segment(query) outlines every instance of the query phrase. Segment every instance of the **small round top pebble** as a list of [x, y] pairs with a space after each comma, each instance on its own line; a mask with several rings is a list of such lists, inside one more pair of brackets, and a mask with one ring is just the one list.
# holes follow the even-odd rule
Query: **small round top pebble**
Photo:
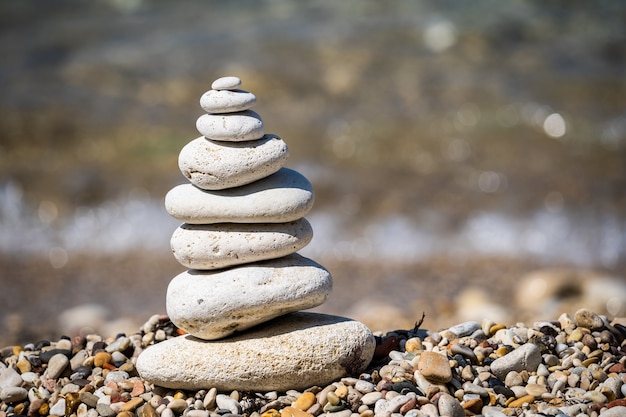
[[223, 77], [216, 80], [212, 83], [211, 88], [215, 90], [231, 90], [235, 89], [241, 85], [241, 80], [239, 77], [231, 76]]

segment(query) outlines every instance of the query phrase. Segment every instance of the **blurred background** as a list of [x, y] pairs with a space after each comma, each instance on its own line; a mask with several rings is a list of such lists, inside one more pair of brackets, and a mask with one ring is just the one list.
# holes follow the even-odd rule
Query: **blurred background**
[[307, 176], [316, 189], [316, 204], [308, 216], [316, 236], [303, 253], [331, 270], [336, 284], [330, 300], [317, 311], [350, 316], [382, 331], [411, 327], [425, 313], [424, 328], [437, 329], [463, 321], [486, 318], [505, 323], [549, 319], [584, 306], [613, 318], [626, 312], [626, 3], [611, 1], [438, 1], [314, 0], [303, 2], [282, 0], [206, 1], [110, 0], [57, 2], [5, 1], [0, 3], [0, 343], [16, 343], [93, 330], [111, 334], [135, 330], [154, 313], [165, 313], [165, 291], [170, 278], [183, 271], [169, 251], [169, 238], [178, 224], [163, 210], [163, 197], [170, 188], [185, 181], [176, 164], [179, 150], [198, 135], [194, 120], [203, 113], [197, 101], [217, 77], [235, 75], [243, 80], [242, 88], [254, 93], [268, 133], [279, 134], [291, 148], [288, 165]]

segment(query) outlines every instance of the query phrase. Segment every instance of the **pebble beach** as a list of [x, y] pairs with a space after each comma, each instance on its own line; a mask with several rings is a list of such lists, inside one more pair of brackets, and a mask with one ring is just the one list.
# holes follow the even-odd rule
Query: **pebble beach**
[[488, 416], [626, 416], [626, 356], [622, 353], [626, 334], [626, 318], [609, 319], [588, 309], [580, 309], [573, 315], [563, 314], [550, 320], [508, 326], [488, 320], [465, 322], [437, 331], [421, 328], [419, 322], [412, 328], [376, 333], [376, 349], [373, 361], [364, 372], [342, 378], [326, 386], [312, 386], [306, 389], [265, 392], [243, 391], [220, 392], [211, 387], [195, 391], [170, 390], [149, 384], [138, 376], [135, 366], [136, 359], [145, 348], [183, 334], [165, 315], [154, 315], [135, 333], [106, 338], [97, 334], [38, 341], [0, 348], [0, 416], [147, 416], [349, 417]]

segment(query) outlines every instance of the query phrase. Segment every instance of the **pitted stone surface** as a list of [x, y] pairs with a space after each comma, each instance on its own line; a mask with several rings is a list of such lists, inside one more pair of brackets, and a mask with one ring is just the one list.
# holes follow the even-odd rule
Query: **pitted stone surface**
[[298, 172], [287, 168], [281, 168], [278, 172], [258, 181], [239, 187], [216, 191], [204, 191], [190, 184], [180, 185], [169, 191], [165, 198], [165, 206], [169, 214], [182, 222], [193, 224], [206, 224], [227, 222], [242, 223], [274, 223], [294, 221], [303, 217], [309, 212], [314, 202], [313, 188], [308, 180]]
[[193, 185], [206, 190], [217, 190], [235, 187], [247, 184], [266, 177], [278, 171], [285, 163], [289, 155], [286, 143], [276, 135], [267, 134], [262, 138], [254, 141], [238, 142], [223, 142], [210, 140], [203, 137], [196, 138], [183, 147], [179, 155], [178, 164], [182, 173]]
[[313, 232], [310, 222], [303, 218], [293, 222], [283, 223], [267, 223], [249, 224], [223, 223], [208, 225], [197, 225], [183, 224], [174, 233], [171, 239], [171, 247], [175, 257], [183, 266], [193, 269], [208, 270], [221, 268], [263, 260], [279, 258], [296, 252], [306, 246], [312, 240]]
[[167, 290], [166, 303], [167, 312], [173, 323], [196, 337], [209, 340], [221, 338], [251, 327], [281, 315], [318, 306], [326, 300], [332, 289], [332, 278], [329, 272], [314, 261], [296, 254], [281, 258], [217, 271], [204, 271], [190, 270], [177, 275], [170, 283]]
[[298, 312], [278, 318], [244, 333], [219, 341], [204, 341], [188, 335], [175, 338], [159, 343], [145, 350], [138, 359], [136, 367], [142, 378], [157, 385], [169, 388], [189, 390], [216, 387], [218, 391], [229, 391], [234, 390], [264, 392], [271, 391], [301, 390], [315, 385], [323, 386], [346, 375], [357, 375], [364, 370], [372, 359], [375, 347], [375, 340], [369, 329], [361, 323], [341, 317], [316, 313]]
[[209, 90], [201, 97], [200, 102], [201, 107], [207, 112], [213, 114], [237, 112], [250, 109], [256, 104], [256, 99], [255, 95], [244, 90]]
[[209, 139], [228, 141], [248, 141], [262, 138], [264, 134], [264, 124], [260, 116], [255, 112], [251, 110], [245, 110], [240, 112], [219, 114], [204, 114], [197, 119], [196, 126], [198, 131], [204, 136]]

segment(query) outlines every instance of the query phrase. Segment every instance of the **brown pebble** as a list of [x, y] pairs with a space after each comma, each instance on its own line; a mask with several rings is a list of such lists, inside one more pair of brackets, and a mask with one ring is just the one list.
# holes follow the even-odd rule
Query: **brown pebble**
[[294, 407], [288, 406], [283, 409], [282, 409], [280, 413], [281, 417], [313, 417], [313, 415], [308, 413], [305, 411], [296, 408]]
[[416, 398], [411, 398], [411, 399], [401, 406], [400, 410], [399, 410], [402, 415], [406, 414], [409, 411], [415, 408], [417, 403], [417, 402]]
[[609, 366], [608, 372], [611, 373], [624, 373], [626, 372], [626, 368], [623, 363], [619, 362], [616, 363], [610, 367]]
[[25, 403], [20, 403], [15, 406], [13, 412], [14, 410], [15, 415], [22, 415], [26, 408], [26, 407]]
[[144, 403], [144, 402], [143, 398], [137, 397], [133, 398], [132, 398], [121, 406], [121, 411], [133, 411], [135, 410]]
[[139, 417], [158, 417], [158, 415], [155, 409], [151, 404], [147, 403], [139, 409], [139, 414], [138, 412]]
[[316, 399], [315, 395], [311, 392], [305, 392], [297, 398], [297, 400], [293, 403], [293, 407], [303, 411], [306, 411], [316, 403]]
[[521, 397], [510, 402], [508, 402], [507, 407], [510, 408], [518, 408], [523, 406], [523, 404], [527, 403], [529, 404], [533, 402], [535, 398], [534, 396], [530, 395], [526, 395], [522, 397]]
[[281, 413], [275, 409], [272, 408], [272, 409], [267, 410], [261, 414], [261, 417], [280, 417], [281, 415]]
[[134, 413], [130, 411], [122, 411], [115, 416], [117, 417], [135, 417]]
[[105, 351], [99, 351], [94, 357], [94, 366], [97, 367], [102, 367], [106, 364], [110, 363], [112, 359], [112, 355], [109, 353]]
[[418, 369], [426, 379], [432, 382], [445, 384], [451, 381], [452, 377], [452, 372], [448, 358], [444, 355], [436, 352], [426, 351], [421, 354], [418, 364]]
[[131, 397], [137, 397], [141, 395], [145, 392], [145, 388], [144, 383], [140, 380], [136, 380], [134, 383], [131, 393]]
[[473, 413], [478, 414], [482, 411], [483, 404], [482, 400], [479, 398], [474, 398], [466, 401], [461, 404], [463, 408], [463, 409], [471, 411]]

